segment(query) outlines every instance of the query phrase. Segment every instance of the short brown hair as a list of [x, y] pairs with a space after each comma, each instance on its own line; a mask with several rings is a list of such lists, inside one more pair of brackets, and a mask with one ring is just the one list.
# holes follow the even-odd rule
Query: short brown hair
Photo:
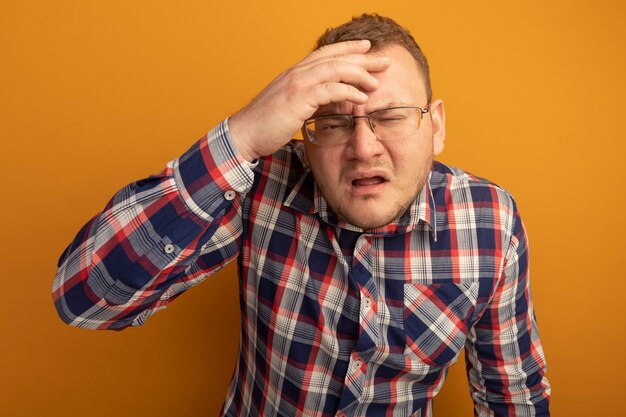
[[317, 41], [315, 50], [323, 46], [349, 40], [359, 40], [363, 39], [371, 41], [371, 51], [380, 50], [385, 46], [391, 44], [397, 44], [407, 49], [416, 60], [424, 78], [427, 99], [430, 104], [432, 97], [432, 92], [428, 62], [421, 49], [407, 29], [401, 26], [390, 18], [374, 14], [361, 14], [363, 15], [353, 17], [351, 21], [345, 23], [337, 27], [327, 29]]

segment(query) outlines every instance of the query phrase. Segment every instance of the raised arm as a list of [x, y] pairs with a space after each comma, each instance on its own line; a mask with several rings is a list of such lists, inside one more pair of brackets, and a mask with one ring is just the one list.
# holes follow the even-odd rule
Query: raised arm
[[[241, 202], [252, 185], [254, 174], [232, 146], [228, 131], [228, 123], [224, 122], [197, 143], [180, 158], [169, 163], [160, 174], [131, 184], [117, 192], [101, 213], [88, 222], [61, 256], [53, 286], [53, 299], [60, 317], [69, 325], [95, 329], [118, 329], [141, 324], [152, 313], [167, 306], [176, 296], [197, 283], [235, 257], [238, 251], [238, 242], [241, 232]], [[196, 261], [201, 253], [204, 260], [201, 267]]]
[[142, 324], [149, 315], [167, 306], [176, 296], [199, 282], [237, 256], [242, 227], [241, 208], [254, 179], [248, 162], [275, 152], [287, 143], [319, 106], [333, 102], [348, 101], [361, 104], [368, 100], [365, 92], [375, 90], [379, 83], [370, 73], [387, 69], [389, 60], [366, 53], [371, 45], [366, 41], [349, 41], [320, 48], [280, 75], [261, 92], [252, 102], [197, 143], [180, 158], [171, 162], [160, 174], [131, 184], [119, 191], [101, 213], [84, 226], [61, 257], [53, 287], [53, 297], [57, 310], [64, 321], [77, 327], [117, 329]]

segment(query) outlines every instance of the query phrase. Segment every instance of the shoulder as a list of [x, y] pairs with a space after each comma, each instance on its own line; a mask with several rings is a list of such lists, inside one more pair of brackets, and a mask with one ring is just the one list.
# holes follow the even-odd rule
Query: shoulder
[[493, 182], [460, 169], [438, 162], [434, 162], [429, 184], [436, 212], [438, 230], [476, 231], [479, 236], [499, 236], [504, 247], [521, 226], [521, 221], [516, 203], [512, 195], [506, 190]]
[[293, 140], [272, 154], [263, 157], [258, 160], [258, 164], [255, 171], [263, 176], [269, 174], [283, 178], [291, 173], [301, 175], [306, 171], [306, 167], [304, 155], [304, 147], [298, 141]]
[[516, 210], [516, 204], [512, 195], [504, 188], [487, 179], [477, 176], [462, 169], [436, 161], [434, 161], [429, 183], [435, 200], [436, 204], [446, 206], [458, 204], [464, 206], [470, 206], [496, 209], [497, 208], [494, 204], [501, 205], [512, 210]]
[[289, 193], [302, 182], [308, 172], [308, 168], [305, 162], [303, 145], [298, 141], [294, 140], [272, 154], [259, 159], [257, 164], [253, 169], [255, 180], [254, 188], [258, 190], [267, 190], [268, 187], [274, 190], [280, 189], [284, 193]]

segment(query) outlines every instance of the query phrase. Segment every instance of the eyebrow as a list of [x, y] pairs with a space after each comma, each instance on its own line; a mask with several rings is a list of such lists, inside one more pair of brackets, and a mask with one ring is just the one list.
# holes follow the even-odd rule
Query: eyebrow
[[393, 99], [389, 99], [382, 102], [372, 108], [368, 111], [368, 113], [370, 112], [379, 110], [392, 107], [414, 106], [414, 104], [398, 100]]
[[[331, 115], [351, 115], [351, 112], [342, 112], [336, 108], [340, 107], [345, 103], [349, 105], [354, 109], [354, 104], [346, 102], [341, 103], [333, 103], [333, 105], [326, 105], [331, 108], [320, 111], [316, 111], [311, 117], [319, 117]], [[393, 99], [389, 99], [379, 103], [375, 106], [366, 110], [365, 114], [366, 114], [387, 108], [394, 107], [413, 106], [414, 104], [404, 102]]]
[[346, 112], [340, 112], [341, 107], [347, 108], [348, 107], [354, 108], [354, 104], [347, 102], [342, 102], [340, 103], [334, 103], [323, 106], [319, 108], [315, 111], [311, 117], [318, 117], [336, 114], [349, 114]]

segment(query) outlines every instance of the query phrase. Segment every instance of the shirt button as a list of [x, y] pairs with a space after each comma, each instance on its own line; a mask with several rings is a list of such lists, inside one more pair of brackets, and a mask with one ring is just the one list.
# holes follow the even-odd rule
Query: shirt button
[[174, 247], [172, 244], [166, 244], [164, 248], [165, 253], [169, 254], [173, 253], [175, 248]]
[[224, 193], [224, 195], [225, 199], [230, 201], [234, 199], [236, 194], [233, 190], [229, 190]]
[[367, 297], [363, 299], [363, 305], [365, 309], [369, 309], [371, 306], [371, 299], [368, 297]]

